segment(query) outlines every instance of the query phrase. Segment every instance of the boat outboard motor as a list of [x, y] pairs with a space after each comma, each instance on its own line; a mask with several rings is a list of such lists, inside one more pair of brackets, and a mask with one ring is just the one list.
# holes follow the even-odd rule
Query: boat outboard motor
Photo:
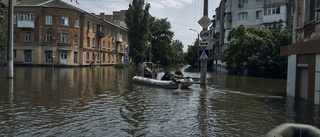
[[151, 78], [152, 78], [152, 72], [149, 68], [145, 68], [144, 71], [144, 77]]

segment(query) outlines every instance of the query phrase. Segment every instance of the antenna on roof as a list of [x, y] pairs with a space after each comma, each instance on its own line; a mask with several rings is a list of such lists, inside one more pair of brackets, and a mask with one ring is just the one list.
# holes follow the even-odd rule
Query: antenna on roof
[[[76, 3], [79, 4], [77, 1], [77, 0], [76, 1]], [[72, 3], [72, 0], [71, 1]]]

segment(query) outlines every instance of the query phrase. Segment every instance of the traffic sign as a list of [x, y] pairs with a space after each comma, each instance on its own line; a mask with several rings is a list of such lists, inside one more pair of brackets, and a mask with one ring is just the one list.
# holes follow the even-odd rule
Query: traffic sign
[[208, 60], [209, 56], [208, 57], [209, 53], [209, 50], [199, 50], [199, 55], [198, 53], [199, 57], [199, 60]]
[[207, 16], [203, 16], [198, 22], [204, 29], [208, 29], [207, 28], [212, 22]]
[[205, 29], [201, 31], [200, 34], [201, 39], [205, 41], [206, 40], [208, 40], [210, 36], [210, 32], [207, 30]]
[[199, 44], [200, 47], [208, 47], [209, 45], [209, 41], [200, 41]]

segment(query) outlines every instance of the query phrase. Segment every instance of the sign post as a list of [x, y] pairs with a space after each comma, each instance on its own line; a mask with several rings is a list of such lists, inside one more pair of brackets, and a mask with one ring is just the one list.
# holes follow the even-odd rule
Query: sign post
[[208, 0], [204, 0], [204, 11], [203, 16], [198, 22], [203, 28], [203, 29], [200, 34], [201, 37], [203, 41], [199, 42], [199, 46], [203, 47], [202, 48], [202, 50], [199, 50], [199, 60], [201, 60], [201, 64], [200, 79], [200, 85], [206, 85], [207, 66], [207, 62], [209, 55], [208, 53], [209, 41], [207, 41], [210, 37], [210, 33], [207, 29], [212, 22], [207, 16], [208, 16]]

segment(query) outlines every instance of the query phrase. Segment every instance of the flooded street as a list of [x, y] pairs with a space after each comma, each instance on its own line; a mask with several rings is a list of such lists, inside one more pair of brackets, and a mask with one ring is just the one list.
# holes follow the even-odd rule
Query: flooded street
[[262, 136], [275, 127], [286, 122], [305, 123], [320, 127], [320, 107], [310, 102], [286, 97], [286, 79], [270, 79], [228, 75], [224, 72], [208, 72], [207, 86], [200, 86], [200, 73], [188, 68], [182, 70], [185, 76], [189, 76], [197, 82], [188, 89], [181, 90], [157, 88], [134, 83], [132, 80], [133, 76], [142, 74], [139, 68], [116, 68], [112, 66], [98, 67], [57, 68], [47, 67], [14, 67], [14, 76], [12, 80], [6, 78], [5, 67], [0, 66], [0, 136], [122, 136], [207, 136]]

